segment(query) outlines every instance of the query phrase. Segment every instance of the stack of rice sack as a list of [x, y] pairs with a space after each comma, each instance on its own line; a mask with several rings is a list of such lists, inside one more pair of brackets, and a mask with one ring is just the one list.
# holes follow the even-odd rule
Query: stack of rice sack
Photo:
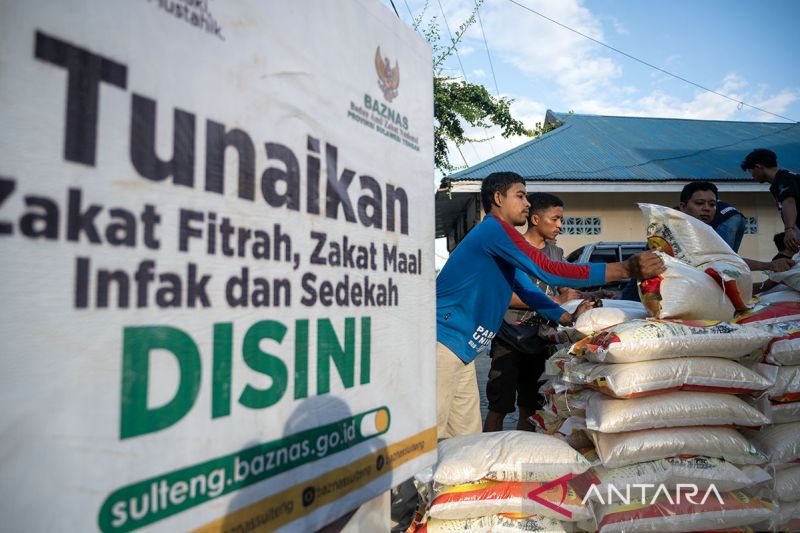
[[[576, 342], [571, 351], [576, 360], [562, 362], [561, 380], [598, 391], [586, 402], [586, 426], [601, 465], [593, 469], [583, 488], [592, 487], [598, 529], [604, 533], [616, 531], [681, 531], [731, 528], [753, 524], [773, 515], [772, 504], [745, 490], [770, 479], [768, 473], [755, 465], [763, 464], [767, 457], [737, 429], [760, 428], [769, 424], [771, 419], [738, 395], [759, 394], [773, 386], [774, 376], [746, 366], [739, 361], [766, 346], [773, 334], [763, 329], [731, 322], [737, 310], [742, 312], [751, 298], [751, 274], [745, 263], [704, 223], [665, 207], [641, 204], [648, 227], [648, 244], [659, 249], [667, 269], [660, 277], [640, 283], [641, 300], [653, 318], [629, 320]], [[638, 496], [603, 492], [638, 485], [652, 485]], [[694, 499], [680, 493], [680, 483], [701, 491], [713, 488], [715, 492], [694, 494]]]
[[757, 366], [761, 369], [769, 369], [774, 377], [774, 384], [753, 403], [772, 418], [773, 425], [760, 430], [747, 432], [748, 437], [766, 454], [769, 462], [768, 469], [773, 473], [774, 481], [766, 495], [771, 498], [776, 507], [774, 516], [769, 523], [759, 525], [764, 529], [780, 531], [800, 530], [800, 303], [792, 299], [793, 288], [772, 292], [773, 297], [767, 300], [760, 300], [753, 310], [739, 317], [736, 322], [768, 331], [773, 337], [764, 349], [757, 356]]
[[[586, 426], [602, 467], [594, 468], [592, 483], [601, 489], [612, 485], [621, 490], [636, 484], [652, 484], [654, 493], [641, 494], [638, 503], [629, 498], [617, 504], [607, 493], [594, 491], [597, 526], [602, 533], [617, 531], [681, 531], [730, 528], [756, 523], [772, 515], [771, 505], [755, 496], [740, 491], [770, 478], [762, 469], [734, 466], [763, 464], [767, 457], [736, 428], [759, 428], [770, 423], [769, 418], [736, 395], [762, 392], [771, 386], [771, 380], [736, 361], [767, 344], [770, 336], [765, 330], [731, 323], [648, 319], [639, 319], [615, 326], [576, 343], [571, 351], [580, 359], [564, 363], [563, 381], [586, 385], [597, 391], [586, 405]], [[701, 493], [693, 502], [679, 497], [676, 492], [680, 483], [689, 483], [701, 491], [713, 484], [720, 496]]]
[[437, 463], [434, 467], [428, 486], [419, 493], [427, 494], [424, 510], [408, 532], [427, 533], [461, 531], [491, 531], [495, 532], [544, 531], [561, 532], [574, 530], [574, 523], [591, 520], [591, 512], [574, 490], [566, 483], [568, 479], [586, 472], [591, 466], [587, 459], [564, 442], [554, 437], [531, 432], [508, 431], [450, 438], [439, 443]]

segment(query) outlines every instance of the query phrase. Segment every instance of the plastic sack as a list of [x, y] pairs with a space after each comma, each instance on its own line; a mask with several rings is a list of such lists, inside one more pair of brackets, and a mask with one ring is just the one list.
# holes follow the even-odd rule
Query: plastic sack
[[591, 512], [582, 502], [576, 492], [565, 483], [549, 484], [538, 482], [485, 481], [448, 486], [435, 487], [435, 493], [428, 512], [432, 518], [451, 519], [472, 518], [495, 514], [514, 513], [525, 515], [538, 515], [562, 521], [577, 521], [591, 518]]
[[610, 504], [596, 506], [596, 517], [599, 533], [624, 533], [644, 531], [661, 532], [715, 531], [728, 530], [740, 526], [747, 526], [770, 518], [773, 513], [773, 506], [768, 502], [740, 491], [716, 493], [699, 492], [693, 495], [690, 489], [679, 493], [671, 493], [661, 492], [657, 499], [647, 499], [625, 504]]
[[552, 408], [556, 414], [563, 418], [574, 416], [585, 416], [585, 412], [588, 402], [594, 393], [590, 388], [577, 391], [572, 391], [554, 394], [548, 396], [548, 403]]
[[450, 533], [467, 531], [478, 533], [519, 533], [530, 532], [553, 533], [567, 533], [561, 522], [541, 516], [491, 515], [481, 517], [450, 520], [432, 518], [423, 526], [407, 533]]
[[662, 252], [712, 275], [736, 309], [743, 310], [752, 296], [752, 275], [748, 266], [709, 225], [683, 212], [662, 206], [640, 203], [639, 206], [643, 213], [647, 227], [648, 247]]
[[786, 501], [796, 501], [800, 500], [800, 465], [784, 469], [775, 473], [774, 494], [779, 500]]
[[773, 336], [763, 351], [764, 357], [764, 361], [778, 365], [793, 366], [800, 365], [800, 322], [782, 322], [769, 325], [766, 328]]
[[793, 402], [800, 401], [800, 365], [795, 366], [783, 366], [777, 368], [777, 375], [774, 385], [767, 390], [769, 399], [775, 402]]
[[786, 463], [800, 459], [800, 422], [792, 422], [769, 426], [757, 431], [753, 430], [746, 430], [745, 434], [750, 440], [768, 459], [770, 463]]
[[734, 429], [721, 427], [678, 427], [619, 433], [604, 433], [593, 431], [587, 431], [594, 444], [599, 458], [606, 468], [615, 468], [641, 462], [657, 460], [675, 456], [696, 455], [720, 458], [736, 464], [761, 464], [766, 462], [767, 456], [754, 446], [740, 433]]
[[764, 413], [771, 418], [773, 423], [778, 424], [793, 422], [800, 422], [800, 402], [778, 403], [780, 402], [769, 402], [769, 409], [764, 410]]
[[772, 289], [758, 294], [758, 302], [764, 304], [784, 302], [800, 302], [800, 292], [783, 285], [778, 285]]
[[796, 291], [800, 291], [800, 262], [790, 269], [779, 273], [770, 273], [768, 277], [773, 281], [787, 286]]
[[573, 355], [586, 357], [589, 361], [615, 363], [623, 363], [691, 356], [720, 357], [730, 359], [737, 359], [764, 347], [774, 334], [765, 329], [734, 323], [708, 321], [676, 321], [648, 319], [634, 321], [618, 325], [575, 343], [570, 350]]
[[742, 469], [721, 459], [696, 456], [698, 457], [675, 457], [654, 461], [643, 462], [623, 467], [609, 469], [602, 466], [596, 466], [574, 479], [570, 482], [577, 492], [592, 500], [601, 499], [607, 503], [634, 496], [641, 496], [643, 485], [649, 485], [645, 491], [646, 497], [651, 497], [663, 486], [668, 490], [675, 490], [679, 484], [694, 486], [701, 490], [707, 490], [712, 484], [719, 492], [724, 492], [746, 488], [772, 480], [771, 476], [764, 470], [756, 466], [748, 465]]
[[796, 321], [800, 320], [800, 302], [779, 302], [767, 303], [760, 301], [753, 307], [754, 308], [739, 316], [733, 321], [740, 324], [761, 325], [765, 325], [786, 322]]
[[554, 437], [537, 433], [520, 431], [504, 431], [456, 437], [441, 441], [438, 446], [438, 461], [434, 468], [433, 480], [438, 484], [453, 485], [480, 480], [484, 478], [511, 481], [551, 481], [567, 474], [580, 474], [591, 466], [588, 460], [564, 442]]
[[644, 429], [692, 426], [717, 426], [760, 427], [770, 423], [770, 419], [762, 413], [734, 395], [704, 392], [678, 391], [659, 395], [642, 397], [633, 399], [616, 399], [597, 393], [590, 401], [586, 410], [586, 424], [588, 429], [608, 433], [617, 433]]
[[618, 364], [591, 363], [575, 360], [564, 363], [563, 379], [569, 382], [589, 386], [610, 396], [620, 398], [630, 398], [678, 390], [706, 391], [739, 394], [766, 390], [774, 381], [734, 361], [719, 358], [705, 357], [686, 357], [674, 359], [665, 359]]
[[[579, 316], [574, 325], [574, 329], [584, 337], [620, 323], [649, 316], [647, 310], [642, 303], [624, 300], [602, 299], [602, 306], [588, 310]], [[577, 299], [566, 302], [562, 307], [568, 312], [573, 313], [583, 300]]]
[[690, 265], [662, 253], [658, 253], [664, 262], [666, 269], [660, 276], [639, 282], [638, 286], [641, 300], [651, 316], [663, 319], [691, 319], [728, 321], [733, 319], [736, 310], [730, 300], [712, 277]]

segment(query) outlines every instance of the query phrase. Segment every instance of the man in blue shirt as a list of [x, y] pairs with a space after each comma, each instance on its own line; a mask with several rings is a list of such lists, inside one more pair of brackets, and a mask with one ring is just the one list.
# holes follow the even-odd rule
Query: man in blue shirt
[[584, 302], [573, 317], [531, 283], [530, 276], [534, 276], [546, 284], [563, 287], [584, 287], [632, 277], [643, 279], [654, 277], [664, 270], [663, 262], [652, 251], [638, 254], [621, 263], [598, 263], [574, 264], [551, 261], [526, 241], [515, 227], [525, 223], [529, 212], [524, 179], [514, 172], [492, 173], [482, 181], [481, 202], [487, 215], [481, 223], [474, 227], [453, 252], [437, 278], [437, 425], [440, 439], [454, 436], [481, 432], [481, 422], [478, 388], [473, 360], [479, 355], [487, 352], [500, 325], [513, 293], [544, 318], [562, 324], [572, 323], [576, 315], [593, 306], [590, 301]]

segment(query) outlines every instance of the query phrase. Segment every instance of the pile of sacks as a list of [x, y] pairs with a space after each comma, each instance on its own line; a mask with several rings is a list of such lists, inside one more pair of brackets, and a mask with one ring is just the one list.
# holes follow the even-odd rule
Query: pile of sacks
[[[798, 449], [800, 445], [800, 376], [796, 367], [800, 351], [800, 268], [772, 278], [783, 283], [753, 307], [751, 274], [745, 263], [705, 224], [675, 210], [642, 203], [650, 246], [659, 249], [668, 270], [657, 278], [640, 283], [640, 294], [649, 319], [638, 317], [630, 310], [613, 326], [604, 317], [621, 316], [620, 310], [595, 309], [586, 313], [599, 328], [564, 331], [570, 342], [585, 334], [567, 350], [559, 350], [546, 365], [544, 392], [549, 393], [546, 408], [534, 415], [539, 428], [577, 446], [583, 446], [582, 435], [588, 435], [595, 450], [586, 455], [598, 464], [575, 482], [578, 494], [589, 494], [598, 531], [681, 531], [755, 526], [762, 529], [788, 528], [797, 517], [800, 504]], [[701, 492], [686, 499], [686, 488]], [[638, 499], [628, 493], [635, 486]], [[689, 484], [680, 495], [681, 484]]]
[[[439, 444], [439, 461], [433, 470], [417, 479], [423, 505], [409, 531], [599, 531], [603, 533], [639, 531], [800, 530], [800, 268], [770, 277], [781, 285], [753, 300], [751, 276], [746, 264], [705, 224], [669, 208], [643, 204], [649, 243], [661, 253], [668, 269], [659, 277], [639, 284], [643, 304], [605, 300], [602, 307], [585, 312], [573, 327], [546, 332], [550, 341], [564, 343], [547, 362], [542, 389], [547, 398], [545, 407], [531, 418], [541, 433], [504, 432], [448, 439]], [[577, 301], [565, 306], [569, 312]]]
[[463, 531], [491, 531], [500, 532], [539, 531], [560, 532], [575, 531], [577, 523], [591, 524], [591, 511], [567, 482], [588, 471], [591, 466], [589, 460], [561, 440], [551, 436], [521, 431], [509, 431], [450, 438], [439, 443], [437, 464], [430, 470], [418, 475], [416, 479], [422, 505], [407, 533], [433, 533]]

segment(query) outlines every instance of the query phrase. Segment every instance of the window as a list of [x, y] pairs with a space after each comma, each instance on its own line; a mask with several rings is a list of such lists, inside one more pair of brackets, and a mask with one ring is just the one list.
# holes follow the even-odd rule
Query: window
[[757, 217], [745, 217], [746, 221], [744, 234], [758, 234], [758, 221]]
[[602, 230], [600, 217], [564, 217], [562, 232], [565, 235], [600, 235]]

